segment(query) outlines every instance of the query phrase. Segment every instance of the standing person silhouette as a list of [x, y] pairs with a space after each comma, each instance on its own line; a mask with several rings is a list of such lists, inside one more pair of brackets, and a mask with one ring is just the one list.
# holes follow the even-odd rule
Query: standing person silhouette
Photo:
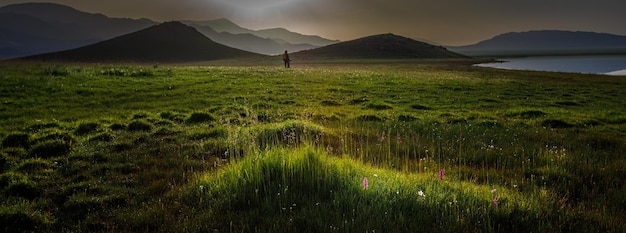
[[286, 68], [290, 68], [290, 60], [289, 55], [287, 50], [286, 49], [283, 55], [283, 59], [285, 67]]

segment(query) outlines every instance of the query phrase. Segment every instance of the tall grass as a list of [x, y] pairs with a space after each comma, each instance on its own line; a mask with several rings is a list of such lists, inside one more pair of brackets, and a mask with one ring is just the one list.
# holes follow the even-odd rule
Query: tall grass
[[[562, 226], [549, 222], [561, 215], [559, 203], [544, 190], [523, 193], [496, 185], [480, 185], [449, 178], [440, 181], [433, 172], [421, 173], [398, 173], [391, 170], [374, 168], [348, 158], [331, 157], [311, 146], [305, 146], [294, 149], [274, 149], [251, 156], [218, 171], [201, 177], [186, 188], [183, 194], [185, 217], [194, 219], [174, 227], [180, 229], [235, 231], [303, 231], [308, 232], [331, 231], [403, 232], [416, 230], [480, 232], [501, 231], [560, 231]], [[360, 182], [366, 177], [370, 181], [365, 189]]]

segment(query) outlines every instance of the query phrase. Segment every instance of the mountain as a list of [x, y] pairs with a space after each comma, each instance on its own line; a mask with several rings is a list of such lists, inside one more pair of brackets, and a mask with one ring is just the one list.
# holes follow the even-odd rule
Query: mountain
[[199, 32], [194, 28], [178, 22], [166, 22], [152, 27], [91, 45], [75, 49], [52, 53], [38, 55], [22, 58], [28, 60], [86, 62], [166, 62], [189, 62], [213, 60], [242, 57], [261, 56], [259, 55], [219, 44], [209, 39]]
[[250, 34], [267, 39], [271, 39], [280, 43], [299, 44], [308, 44], [317, 47], [333, 44], [340, 41], [326, 39], [319, 36], [311, 35], [305, 35], [298, 33], [292, 32], [282, 28], [278, 28], [259, 30], [254, 30], [243, 28], [239, 26], [231, 21], [222, 18], [222, 19], [203, 21], [182, 21], [185, 23], [195, 26], [209, 26], [217, 32], [226, 32], [234, 34]]
[[279, 54], [286, 50], [293, 51], [297, 51], [315, 48], [319, 47], [307, 44], [300, 44], [280, 43], [272, 39], [270, 39], [259, 37], [250, 33], [246, 33], [236, 34], [228, 32], [218, 32], [209, 26], [203, 26], [196, 24], [189, 23], [187, 24], [196, 28], [196, 29], [207, 37], [214, 41], [234, 48], [238, 48], [247, 51], [261, 54], [272, 55]]
[[345, 42], [343, 42], [315, 49], [303, 51], [292, 54], [292, 58], [302, 58], [306, 59], [311, 58], [346, 58], [369, 59], [394, 59], [417, 58], [461, 58], [465, 56], [449, 51], [446, 48], [429, 44], [393, 34], [380, 34]]
[[550, 55], [573, 54], [595, 54], [618, 53], [626, 53], [626, 36], [615, 35], [603, 33], [585, 32], [560, 31], [556, 30], [536, 30], [538, 31], [517, 32], [513, 32], [502, 34], [490, 39], [472, 45], [453, 47], [448, 47], [450, 50], [472, 56], [493, 56], [516, 55]]
[[294, 44], [310, 44], [316, 46], [324, 46], [340, 42], [336, 40], [330, 40], [314, 35], [305, 35], [298, 33], [292, 32], [283, 28], [272, 28], [270, 29], [265, 29], [256, 31], [252, 34], [265, 38], [269, 38], [280, 42], [284, 42]]
[[90, 44], [139, 30], [157, 24], [147, 19], [136, 20], [132, 19], [109, 18], [103, 15], [82, 12], [66, 6], [49, 3], [26, 3], [5, 6], [0, 8], [0, 58], [11, 58], [74, 48]]

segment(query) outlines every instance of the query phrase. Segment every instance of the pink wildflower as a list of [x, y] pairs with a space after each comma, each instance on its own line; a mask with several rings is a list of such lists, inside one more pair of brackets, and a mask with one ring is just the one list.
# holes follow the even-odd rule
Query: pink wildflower
[[496, 189], [492, 189], [494, 190], [491, 190], [492, 195], [493, 194], [497, 194], [497, 190]]
[[496, 198], [498, 197], [494, 198], [492, 202], [493, 202], [494, 205], [497, 205], [498, 203], [498, 198]]
[[440, 169], [439, 172], [439, 176], [440, 180], [443, 180], [444, 178], [444, 169]]
[[366, 190], [368, 189], [368, 181], [367, 177], [364, 177], [363, 182], [362, 180], [363, 189]]

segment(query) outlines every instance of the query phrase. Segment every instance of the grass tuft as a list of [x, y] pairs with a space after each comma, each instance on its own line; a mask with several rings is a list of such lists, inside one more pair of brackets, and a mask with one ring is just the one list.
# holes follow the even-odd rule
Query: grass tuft
[[33, 146], [28, 153], [30, 157], [35, 158], [37, 157], [42, 158], [50, 158], [63, 156], [69, 154], [71, 150], [71, 146], [64, 141], [58, 140], [51, 141], [47, 141], [39, 143]]
[[15, 134], [10, 134], [2, 140], [2, 147], [4, 148], [15, 147], [27, 149], [31, 146], [30, 138], [30, 134], [20, 133], [13, 133]]
[[380, 122], [384, 121], [383, 118], [380, 117], [375, 115], [361, 115], [356, 118], [357, 121], [368, 122]]
[[194, 112], [196, 113], [192, 113], [186, 121], [189, 124], [210, 123], [216, 120], [216, 118], [212, 115], [208, 113]]
[[369, 103], [371, 104], [367, 104], [365, 108], [367, 109], [380, 110], [385, 110], [392, 109], [394, 108], [390, 105], [385, 103]]
[[321, 105], [324, 106], [341, 106], [341, 104], [340, 103], [333, 100], [325, 100], [321, 102]]
[[539, 110], [525, 110], [521, 111], [516, 111], [506, 114], [506, 116], [511, 117], [520, 117], [524, 119], [528, 119], [539, 118], [543, 117], [547, 115], [548, 114], [544, 112]]
[[195, 133], [190, 136], [190, 139], [195, 140], [200, 140], [217, 139], [221, 138], [223, 139], [228, 137], [228, 131], [224, 128], [214, 128], [209, 130]]
[[75, 129], [74, 134], [77, 135], [83, 136], [97, 131], [99, 127], [99, 124], [94, 122], [85, 122], [87, 123], [82, 123]]
[[153, 128], [152, 124], [146, 122], [141, 120], [136, 120], [129, 123], [129, 125], [127, 127], [128, 131], [134, 132], [141, 131], [151, 131]]
[[316, 142], [316, 143], [325, 142], [328, 140], [332, 141], [335, 136], [320, 126], [312, 123], [300, 121], [286, 121], [286, 122], [271, 124], [258, 127], [251, 130], [253, 136], [255, 134], [256, 143], [262, 149], [277, 145], [290, 146], [299, 145], [307, 141]]
[[433, 110], [431, 109], [433, 108], [422, 105], [418, 104], [415, 104], [411, 105], [411, 108], [415, 110]]
[[541, 125], [542, 127], [559, 129], [560, 128], [571, 128], [575, 126], [574, 124], [571, 124], [559, 119], [548, 119], [543, 121], [542, 120]]

